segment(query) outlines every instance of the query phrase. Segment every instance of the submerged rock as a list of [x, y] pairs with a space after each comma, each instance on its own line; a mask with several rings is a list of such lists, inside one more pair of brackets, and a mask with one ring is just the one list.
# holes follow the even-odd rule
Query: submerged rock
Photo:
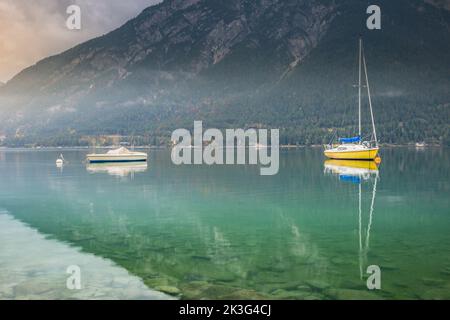
[[21, 296], [42, 295], [46, 293], [55, 289], [55, 285], [49, 280], [42, 281], [38, 279], [29, 279], [31, 280], [24, 281], [18, 284], [13, 288], [15, 297], [16, 296]]
[[324, 290], [330, 287], [331, 287], [331, 285], [324, 281], [320, 280], [309, 280], [305, 282], [305, 283], [312, 288], [318, 290]]
[[433, 286], [431, 287], [441, 286], [445, 285], [446, 282], [444, 280], [431, 278], [423, 278], [422, 281], [426, 286]]
[[226, 272], [221, 272], [219, 273], [215, 273], [213, 277], [215, 281], [220, 282], [231, 282], [235, 280], [236, 280], [236, 276], [234, 274]]
[[179, 288], [173, 286], [163, 285], [164, 286], [159, 286], [155, 288], [155, 290], [172, 295], [176, 295], [181, 293], [180, 289], [177, 289]]
[[304, 300], [324, 300], [325, 298], [326, 297], [316, 294], [311, 294], [304, 297]]
[[158, 277], [156, 278], [148, 278], [144, 280], [145, 284], [152, 288], [154, 288], [160, 286], [165, 286], [169, 285], [169, 282], [167, 278]]
[[211, 257], [207, 256], [194, 255], [190, 257], [194, 260], [206, 261], [210, 261], [211, 259]]
[[450, 276], [450, 266], [443, 268], [440, 273], [447, 276]]
[[383, 299], [374, 293], [369, 291], [349, 289], [330, 289], [325, 292], [329, 296], [333, 299], [342, 300], [378, 300]]
[[206, 281], [192, 281], [182, 285], [181, 288], [183, 299], [200, 299], [204, 297], [204, 291], [208, 289], [210, 287], [210, 283]]
[[271, 296], [275, 299], [305, 299], [309, 296], [311, 296], [311, 292], [309, 291], [295, 290], [288, 290], [278, 289], [271, 292]]
[[202, 293], [202, 296], [199, 298], [208, 299], [227, 299], [226, 297], [230, 295], [234, 292], [235, 292], [237, 288], [223, 285], [216, 284], [208, 286]]
[[426, 300], [449, 300], [450, 298], [450, 290], [448, 287], [447, 289], [441, 288], [434, 288], [436, 289], [431, 289], [420, 295], [420, 298]]
[[342, 257], [334, 257], [330, 259], [331, 263], [335, 265], [344, 265], [349, 263], [348, 260], [343, 259]]
[[228, 300], [265, 300], [270, 298], [270, 297], [252, 290], [244, 289], [241, 289], [237, 290], [232, 292], [232, 293], [218, 297], [221, 299]]

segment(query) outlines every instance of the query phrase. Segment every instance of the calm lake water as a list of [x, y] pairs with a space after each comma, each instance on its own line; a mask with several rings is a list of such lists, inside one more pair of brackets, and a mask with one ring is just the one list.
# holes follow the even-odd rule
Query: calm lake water
[[[283, 299], [441, 299], [450, 297], [450, 149], [420, 149], [408, 148], [383, 149], [379, 173], [365, 174], [361, 181], [347, 178], [349, 172], [339, 175], [339, 166], [326, 169], [321, 149], [280, 150], [280, 172], [274, 176], [259, 176], [259, 166], [174, 166], [168, 150], [149, 150], [149, 165], [121, 166], [87, 165], [82, 162], [88, 150], [0, 150], [0, 299], [81, 298], [163, 299], [172, 297], [190, 299], [245, 299], [260, 298]], [[368, 265], [378, 265], [381, 270], [381, 290], [369, 291], [366, 286]], [[80, 265], [82, 290], [66, 289], [68, 265]], [[56, 168], [55, 161], [61, 151], [68, 162], [63, 168]]]

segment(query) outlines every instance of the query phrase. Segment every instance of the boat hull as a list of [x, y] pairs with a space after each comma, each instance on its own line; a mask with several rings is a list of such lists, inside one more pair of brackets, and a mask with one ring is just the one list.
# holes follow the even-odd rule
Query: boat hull
[[90, 163], [114, 163], [135, 162], [143, 162], [147, 161], [147, 156], [146, 154], [144, 155], [114, 155], [116, 156], [110, 155], [87, 155], [87, 161]]
[[356, 160], [373, 160], [377, 157], [378, 153], [378, 148], [371, 148], [373, 149], [361, 150], [343, 151], [329, 150], [325, 150], [324, 152], [325, 156], [331, 159], [335, 159]]

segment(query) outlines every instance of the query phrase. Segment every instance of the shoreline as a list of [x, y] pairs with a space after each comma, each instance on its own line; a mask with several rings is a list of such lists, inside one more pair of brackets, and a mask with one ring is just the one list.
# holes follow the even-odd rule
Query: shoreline
[[[23, 146], [21, 147], [14, 147], [0, 146], [0, 150], [37, 150], [66, 150], [70, 149], [77, 150], [105, 149], [113, 149], [119, 146], [99, 146], [95, 147], [89, 146], [50, 146], [28, 147]], [[414, 144], [379, 144], [380, 147], [387, 148], [414, 148], [418, 149], [439, 148], [446, 148], [449, 146], [433, 144], [418, 147]], [[280, 145], [279, 148], [282, 149], [289, 149], [312, 148], [323, 148], [323, 145]], [[132, 149], [171, 149], [171, 147], [166, 145], [158, 146], [149, 146], [146, 145], [142, 146], [126, 147]], [[246, 148], [250, 148], [247, 145]]]

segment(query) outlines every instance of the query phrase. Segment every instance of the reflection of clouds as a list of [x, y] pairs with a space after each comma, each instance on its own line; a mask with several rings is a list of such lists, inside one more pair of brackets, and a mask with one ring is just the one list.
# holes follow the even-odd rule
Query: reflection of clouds
[[307, 234], [301, 233], [296, 225], [292, 224], [291, 227], [293, 238], [291, 242], [291, 247], [290, 252], [294, 255], [301, 258], [306, 258], [309, 263], [314, 264], [314, 268], [321, 269], [326, 266], [326, 260], [321, 256], [318, 248], [316, 244], [312, 243]]
[[377, 94], [371, 96], [378, 96], [392, 98], [396, 97], [400, 97], [404, 95], [405, 95], [403, 91], [396, 89], [398, 90], [389, 90], [377, 93]]
[[292, 233], [294, 237], [294, 241], [292, 241], [296, 244], [292, 247], [292, 253], [297, 256], [305, 256], [307, 253], [307, 248], [305, 244], [304, 238], [305, 237], [300, 234], [298, 227], [296, 225], [292, 225], [291, 228], [291, 233]]
[[[129, 274], [126, 270], [118, 266], [110, 260], [101, 258], [94, 255], [82, 252], [78, 249], [70, 247], [63, 243], [48, 238], [5, 213], [0, 212], [0, 240], [2, 247], [0, 254], [0, 299], [170, 299], [170, 296], [148, 289], [139, 278]], [[80, 266], [82, 290], [66, 290], [66, 280], [69, 275], [65, 271], [70, 264]]]
[[224, 258], [228, 256], [229, 256], [230, 242], [226, 239], [224, 235], [219, 229], [216, 225], [213, 228], [214, 241], [213, 250], [213, 255], [218, 258], [214, 259], [220, 263], [225, 264], [227, 259], [222, 259]]
[[406, 200], [404, 196], [394, 195], [382, 195], [378, 197], [383, 200], [382, 201], [382, 202], [389, 203], [397, 203], [406, 202]]
[[[113, 0], [36, 0], [32, 1], [22, 0], [1, 0], [0, 5], [0, 61], [0, 81], [5, 81], [24, 68], [29, 66], [41, 59], [67, 49], [79, 43], [113, 30], [136, 15], [145, 8], [160, 1], [156, 0], [131, 0], [127, 1]], [[80, 6], [82, 11], [82, 30], [76, 31], [69, 30], [64, 26], [67, 18], [66, 9], [70, 4], [76, 4]]]

